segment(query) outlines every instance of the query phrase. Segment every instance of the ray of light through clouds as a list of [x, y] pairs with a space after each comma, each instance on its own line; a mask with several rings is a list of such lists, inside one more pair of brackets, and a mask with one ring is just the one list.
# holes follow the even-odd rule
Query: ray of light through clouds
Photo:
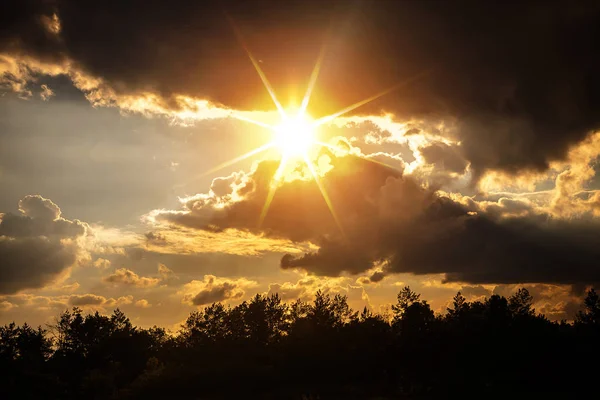
[[271, 130], [275, 135], [274, 140], [247, 153], [225, 162], [205, 173], [209, 174], [270, 149], [274, 147], [278, 148], [281, 154], [278, 168], [273, 176], [269, 191], [258, 221], [259, 228], [265, 219], [277, 190], [277, 187], [290, 163], [299, 159], [305, 163], [336, 223], [343, 235], [343, 227], [325, 187], [319, 178], [319, 173], [311, 160], [310, 151], [313, 146], [335, 147], [317, 140], [315, 136], [318, 128], [362, 106], [427, 75], [431, 71], [425, 71], [400, 83], [324, 117], [314, 120], [306, 113], [314, 88], [316, 84], [326, 50], [326, 42], [322, 46], [310, 77], [300, 108], [289, 114], [280, 103], [272, 86], [244, 39], [243, 35], [233, 19], [227, 14], [228, 20], [233, 29], [238, 40], [246, 53], [280, 115], [280, 120], [278, 124], [272, 125], [243, 116], [233, 112], [231, 116], [240, 120]]

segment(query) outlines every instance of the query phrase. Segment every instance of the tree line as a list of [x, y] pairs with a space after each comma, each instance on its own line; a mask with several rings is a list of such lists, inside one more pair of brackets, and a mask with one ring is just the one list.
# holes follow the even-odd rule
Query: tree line
[[351, 310], [345, 296], [317, 292], [312, 302], [297, 301], [285, 304], [277, 294], [267, 296], [258, 294], [234, 307], [215, 303], [201, 310], [192, 312], [175, 335], [157, 326], [147, 329], [134, 326], [124, 313], [117, 309], [111, 315], [85, 314], [78, 308], [62, 312], [51, 326], [34, 328], [26, 324], [18, 326], [13, 323], [0, 327], [0, 398], [83, 399], [188, 398], [197, 399], [244, 398], [289, 399], [369, 398], [445, 398], [468, 394], [487, 395], [526, 393], [555, 395], [561, 393], [570, 394], [597, 390], [597, 371], [600, 352], [600, 298], [593, 289], [588, 292], [582, 308], [572, 323], [550, 321], [532, 308], [532, 295], [524, 287], [508, 298], [494, 295], [481, 301], [468, 302], [459, 292], [444, 315], [435, 315], [426, 301], [407, 286], [399, 292], [390, 317], [374, 313], [365, 308], [362, 312]]

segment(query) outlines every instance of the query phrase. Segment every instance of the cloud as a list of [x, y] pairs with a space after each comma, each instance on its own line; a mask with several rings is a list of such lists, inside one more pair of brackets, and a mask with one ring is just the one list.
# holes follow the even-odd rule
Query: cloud
[[456, 146], [452, 146], [441, 142], [430, 144], [421, 148], [420, 151], [426, 163], [432, 164], [443, 170], [456, 173], [464, 173], [468, 163], [461, 155]]
[[95, 305], [97, 306], [102, 305], [106, 302], [106, 298], [102, 296], [91, 294], [86, 294], [84, 295], [74, 295], [69, 298], [69, 304], [73, 306], [82, 306]]
[[[219, 253], [243, 256], [258, 256], [268, 252], [283, 253], [298, 253], [311, 247], [306, 243], [296, 243], [286, 239], [267, 237], [261, 234], [255, 234], [247, 231], [235, 229], [227, 229], [220, 231], [207, 231], [190, 228], [172, 223], [171, 219], [178, 221], [177, 212], [166, 210], [157, 210], [145, 216], [145, 220], [154, 227], [165, 240], [157, 243], [153, 241], [147, 241], [143, 249], [160, 254], [179, 255], [188, 255], [208, 253]], [[193, 224], [201, 222], [193, 217], [186, 218], [183, 214], [178, 215], [184, 219], [188, 219], [188, 223]]]
[[[535, 4], [466, 2], [464, 7], [448, 1], [433, 8], [422, 2], [403, 3], [383, 1], [356, 4], [343, 1], [285, 3], [275, 1], [227, 2], [223, 4], [174, 4], [166, 15], [160, 5], [138, 1], [111, 5], [35, 1], [13, 3], [3, 19], [0, 52], [19, 67], [4, 67], [4, 81], [15, 90], [25, 94], [28, 82], [41, 73], [66, 74], [96, 105], [116, 105], [124, 109], [171, 116], [175, 113], [227, 115], [202, 100], [240, 110], [273, 107], [270, 100], [225, 17], [223, 6], [233, 19], [279, 93], [286, 93], [290, 82], [305, 84], [325, 36], [329, 38], [329, 51], [325, 59], [310, 109], [330, 113], [426, 71], [426, 76], [356, 111], [378, 115], [382, 109], [396, 114], [398, 118], [443, 119], [454, 125], [453, 134], [462, 144], [462, 153], [471, 163], [476, 179], [488, 170], [498, 169], [514, 175], [519, 170], [545, 170], [551, 161], [564, 159], [570, 146], [584, 139], [599, 124], [599, 57], [594, 50], [600, 9], [596, 3], [551, 3], [541, 11]], [[533, 35], [529, 29], [533, 20], [538, 28]], [[108, 23], [112, 28], [109, 34], [105, 28]]]
[[165, 265], [163, 264], [159, 264], [158, 269], [159, 274], [163, 280], [167, 280], [173, 278], [174, 276], [174, 272]]
[[468, 299], [477, 298], [488, 297], [492, 294], [491, 290], [481, 285], [469, 286], [471, 285], [463, 285], [460, 289], [461, 294]]
[[28, 195], [19, 201], [19, 207], [20, 215], [10, 213], [2, 214], [1, 218], [0, 231], [0, 236], [21, 237], [27, 237], [40, 236], [64, 238], [74, 238], [82, 236], [86, 233], [87, 225], [78, 220], [71, 221], [62, 218], [60, 208], [50, 200], [37, 195]]
[[105, 269], [109, 268], [111, 264], [110, 260], [102, 258], [97, 258], [93, 263], [92, 265], [97, 268], [101, 269]]
[[55, 95], [54, 91], [47, 86], [47, 85], [44, 84], [40, 86], [41, 89], [40, 98], [45, 101], [49, 100], [50, 98], [51, 97]]
[[220, 278], [213, 275], [205, 275], [202, 281], [194, 280], [184, 285], [180, 293], [184, 295], [182, 302], [197, 306], [205, 305], [224, 301], [241, 299], [245, 294], [245, 289], [255, 287], [258, 283], [244, 278], [232, 279], [224, 278]]
[[133, 304], [133, 296], [128, 295], [115, 298], [89, 293], [53, 296], [46, 296], [27, 293], [20, 293], [18, 294], [4, 296], [0, 298], [0, 305], [4, 302], [12, 304], [9, 309], [19, 307], [23, 308], [24, 313], [28, 309], [44, 311], [50, 311], [53, 315], [70, 307], [88, 307], [99, 310], [104, 310], [108, 308]]
[[17, 307], [16, 305], [5, 300], [1, 301], [0, 302], [0, 310], [4, 311], [8, 311], [12, 309], [13, 308]]
[[77, 282], [73, 282], [75, 283], [64, 285], [63, 284], [60, 288], [60, 291], [67, 292], [73, 292], [80, 288], [80, 284]]
[[[253, 171], [245, 176], [227, 195], [218, 197], [212, 194], [201, 194], [185, 199], [183, 211], [157, 210], [150, 214], [153, 223], [164, 223], [211, 232], [222, 232], [228, 229], [235, 229], [265, 235], [270, 238], [281, 238], [299, 242], [313, 239], [325, 232], [338, 232], [339, 228], [334, 220], [317, 184], [306, 176], [302, 179], [285, 182], [278, 188], [260, 229], [258, 225], [259, 218], [270, 190], [272, 180], [278, 165], [277, 161], [268, 160], [258, 163]], [[386, 177], [400, 176], [401, 172], [352, 155], [337, 158], [329, 154], [327, 165], [329, 172], [322, 177], [323, 184], [327, 189], [335, 207], [340, 207], [346, 218], [361, 218], [356, 214], [363, 211], [369, 201], [365, 196], [365, 192], [376, 192]], [[344, 205], [336, 205], [336, 200], [343, 201]]]
[[157, 278], [141, 277], [134, 272], [128, 269], [124, 268], [119, 268], [113, 273], [103, 278], [103, 282], [118, 284], [128, 285], [138, 287], [151, 287], [157, 285], [161, 280]]
[[527, 289], [533, 298], [533, 305], [537, 312], [543, 313], [549, 320], [567, 320], [572, 321], [577, 313], [581, 309], [585, 294], [583, 290], [579, 293], [575, 290], [576, 286], [566, 285], [540, 284], [511, 284], [507, 285], [498, 285], [493, 289], [493, 293], [499, 295], [508, 297], [515, 293], [519, 288], [523, 287]]
[[81, 259], [85, 258], [87, 254], [82, 240], [90, 232], [87, 224], [77, 220], [69, 220], [62, 218], [60, 208], [50, 200], [37, 195], [28, 195], [19, 201], [19, 214], [6, 213], [0, 215], [0, 294], [14, 293], [22, 289], [43, 287], [68, 272], [68, 268]]
[[595, 258], [600, 256], [600, 226], [596, 220], [580, 219], [559, 220], [525, 199], [501, 199], [497, 202], [478, 202], [470, 198], [439, 193], [422, 187], [412, 176], [401, 176], [398, 172], [353, 156], [336, 157], [329, 155], [333, 167], [320, 178], [327, 191], [341, 227], [337, 225], [314, 181], [296, 180], [283, 182], [278, 188], [262, 227], [256, 224], [264, 203], [274, 165], [267, 161], [258, 164], [241, 185], [222, 201], [210, 196], [198, 195], [185, 204], [183, 211], [160, 211], [155, 214], [156, 220], [209, 232], [234, 229], [297, 241], [309, 241], [318, 246], [318, 250], [299, 255], [288, 254], [281, 259], [282, 269], [302, 269], [318, 275], [335, 276], [345, 273], [357, 274], [369, 270], [378, 264], [383, 265], [382, 273], [446, 274], [446, 281], [477, 283], [584, 283], [600, 281], [600, 273], [593, 267]]
[[72, 295], [68, 297], [68, 304], [73, 306], [77, 306], [106, 307], [112, 307], [133, 304], [133, 296], [122, 296], [116, 299], [114, 298], [107, 298], [103, 296], [92, 294], [85, 294], [83, 295]]
[[311, 276], [308, 275], [301, 278], [296, 282], [270, 283], [267, 295], [278, 294], [281, 299], [285, 301], [294, 301], [298, 299], [305, 301], [309, 301], [313, 300], [315, 293], [320, 291], [326, 294], [338, 294], [347, 295], [350, 306], [357, 310], [362, 309], [365, 305], [370, 307], [369, 296], [363, 287], [350, 284], [349, 279], [342, 277], [335, 278]]
[[149, 301], [145, 299], [141, 299], [135, 302], [135, 306], [141, 308], [149, 308], [153, 306], [148, 302]]

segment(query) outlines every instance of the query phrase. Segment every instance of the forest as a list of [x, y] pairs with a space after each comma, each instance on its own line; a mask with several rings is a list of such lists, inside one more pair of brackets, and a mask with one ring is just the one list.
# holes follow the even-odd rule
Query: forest
[[600, 350], [600, 298], [592, 288], [588, 291], [581, 310], [572, 323], [551, 321], [534, 310], [530, 293], [524, 287], [508, 298], [495, 295], [480, 301], [468, 302], [459, 292], [444, 315], [434, 314], [428, 303], [407, 286], [399, 292], [390, 316], [352, 310], [343, 295], [317, 292], [312, 302], [283, 302], [278, 295], [258, 295], [234, 307], [218, 303], [191, 313], [178, 332], [171, 333], [160, 327], [145, 328], [135, 327], [123, 312], [117, 309], [111, 315], [85, 314], [78, 308], [65, 311], [57, 317], [55, 323], [44, 327], [10, 324], [0, 328], [0, 371], [3, 399], [133, 399], [175, 398], [202, 399], [242, 398], [285, 399], [405, 399], [452, 398], [463, 396], [518, 398], [522, 395], [567, 398], [596, 391]]

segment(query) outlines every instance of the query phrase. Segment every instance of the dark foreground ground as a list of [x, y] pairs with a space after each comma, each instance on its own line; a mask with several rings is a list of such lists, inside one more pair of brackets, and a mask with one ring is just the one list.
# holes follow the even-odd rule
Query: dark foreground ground
[[600, 300], [593, 290], [589, 291], [581, 310], [573, 324], [551, 322], [533, 310], [531, 296], [524, 288], [508, 299], [495, 295], [485, 300], [469, 303], [459, 293], [445, 315], [436, 317], [426, 302], [408, 288], [400, 291], [391, 316], [352, 312], [343, 296], [318, 293], [312, 303], [285, 304], [276, 296], [258, 296], [233, 308], [217, 303], [191, 314], [179, 332], [171, 334], [160, 328], [145, 329], [134, 327], [126, 316], [118, 310], [108, 317], [97, 313], [85, 315], [78, 308], [62, 313], [54, 324], [45, 329], [11, 324], [0, 328], [0, 399], [209, 399], [242, 398], [285, 399], [433, 399], [456, 398], [579, 398], [584, 395], [595, 397], [599, 394], [600, 318]]

